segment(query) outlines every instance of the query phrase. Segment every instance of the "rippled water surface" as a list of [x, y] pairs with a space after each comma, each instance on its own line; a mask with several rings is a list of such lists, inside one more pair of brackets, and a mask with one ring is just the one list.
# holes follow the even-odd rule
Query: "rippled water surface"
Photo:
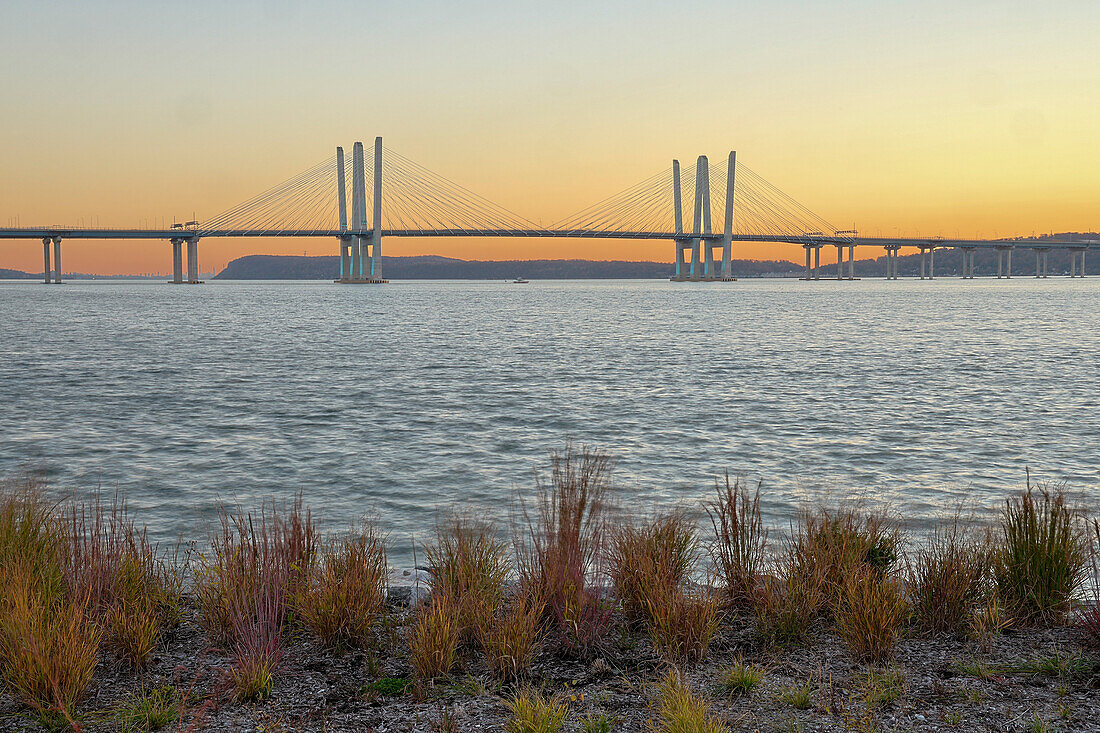
[[703, 284], [633, 281], [499, 283], [402, 282], [380, 287], [348, 287], [325, 282], [215, 282], [199, 287], [171, 287], [159, 282], [0, 283], [0, 475], [44, 469], [54, 486], [83, 492], [119, 486], [158, 539], [201, 536], [218, 500], [257, 504], [261, 497], [302, 491], [323, 520], [339, 525], [372, 510], [384, 520], [397, 564], [408, 562], [412, 534], [423, 540], [439, 507], [457, 503], [506, 520], [515, 492], [529, 490], [550, 449], [571, 438], [605, 447], [617, 457], [616, 480], [625, 503], [637, 510], [705, 496], [725, 469], [762, 481], [770, 519], [783, 526], [802, 502], [852, 494], [887, 503], [917, 529], [964, 499], [994, 509], [1008, 490], [1023, 485], [1025, 465], [1042, 478], [1067, 481], [1093, 504], [1100, 496], [1100, 277], [1083, 280], [801, 282], [766, 280]]

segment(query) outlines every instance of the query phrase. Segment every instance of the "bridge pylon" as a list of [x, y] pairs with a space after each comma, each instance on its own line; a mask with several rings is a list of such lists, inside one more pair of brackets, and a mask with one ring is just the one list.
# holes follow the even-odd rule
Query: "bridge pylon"
[[381, 278], [382, 200], [382, 137], [375, 138], [373, 168], [373, 219], [371, 227], [367, 227], [366, 217], [367, 209], [364, 147], [362, 142], [355, 142], [353, 146], [352, 165], [352, 205], [351, 228], [349, 233], [347, 222], [344, 158], [342, 148], [338, 147], [336, 168], [337, 180], [338, 208], [341, 233], [338, 238], [340, 253], [340, 277], [334, 282], [356, 284], [380, 284], [389, 282]]
[[[714, 236], [712, 217], [709, 162], [707, 156], [701, 155], [697, 159], [694, 193], [693, 225], [691, 235], [685, 235], [683, 228], [679, 162], [673, 160], [673, 191], [675, 228], [674, 245], [676, 256], [676, 266], [674, 274], [670, 279], [674, 281], [709, 281], [722, 280], [733, 281], [731, 252], [732, 248], [735, 158], [735, 152], [730, 152], [728, 160], [726, 195], [724, 210], [725, 218], [721, 239]], [[721, 248], [721, 262], [717, 264], [714, 254], [715, 248]], [[692, 250], [690, 263], [686, 262], [683, 252], [688, 249]]]

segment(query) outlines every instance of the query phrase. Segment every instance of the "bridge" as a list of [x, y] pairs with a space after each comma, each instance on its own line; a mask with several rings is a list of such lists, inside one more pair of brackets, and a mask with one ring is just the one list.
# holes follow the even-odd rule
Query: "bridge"
[[[205, 222], [192, 221], [157, 229], [47, 226], [0, 228], [0, 239], [41, 239], [43, 246], [44, 282], [62, 282], [61, 245], [64, 239], [161, 240], [172, 244], [173, 284], [199, 284], [198, 249], [200, 239], [223, 237], [331, 237], [337, 241], [340, 266], [338, 284], [383, 284], [381, 244], [388, 237], [547, 237], [603, 239], [670, 240], [675, 256], [674, 281], [733, 281], [732, 250], [734, 241], [800, 244], [805, 249], [805, 280], [854, 280], [855, 251], [857, 247], [882, 249], [887, 255], [887, 279], [898, 280], [898, 252], [904, 248], [916, 248], [921, 254], [920, 279], [934, 279], [935, 250], [954, 248], [962, 251], [962, 278], [974, 277], [974, 252], [987, 248], [998, 252], [997, 277], [1011, 277], [1013, 252], [1021, 248], [1035, 251], [1035, 277], [1047, 277], [1047, 254], [1055, 247], [1071, 251], [1070, 277], [1085, 277], [1085, 253], [1100, 246], [1100, 240], [904, 238], [861, 237], [856, 230], [839, 230], [738, 161], [730, 151], [724, 171], [711, 169], [705, 155], [683, 170], [676, 159], [668, 169], [545, 228], [382, 146], [381, 136], [374, 143], [371, 177], [367, 178], [365, 149], [361, 142], [354, 143], [350, 161], [339, 146], [334, 156]], [[824, 246], [837, 248], [836, 277], [824, 276], [819, 254]], [[692, 202], [690, 229], [685, 227], [684, 201]], [[347, 181], [351, 181], [349, 216]]]

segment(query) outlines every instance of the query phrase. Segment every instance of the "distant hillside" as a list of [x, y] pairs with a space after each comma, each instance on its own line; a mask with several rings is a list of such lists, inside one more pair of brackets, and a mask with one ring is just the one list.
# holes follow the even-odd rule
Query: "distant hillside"
[[0, 268], [0, 279], [30, 279], [32, 278], [39, 279], [43, 276], [40, 274], [34, 274], [12, 269]]
[[[383, 257], [383, 271], [386, 278], [395, 280], [406, 279], [511, 279], [521, 276], [531, 279], [616, 279], [669, 278], [675, 267], [670, 263], [643, 261], [545, 260], [474, 261], [430, 255], [407, 257]], [[217, 275], [217, 279], [333, 279], [338, 276], [339, 263], [337, 256], [309, 256], [252, 255], [233, 260]], [[798, 264], [782, 261], [754, 261], [743, 260], [734, 262], [734, 269], [739, 277], [796, 276], [800, 271]]]

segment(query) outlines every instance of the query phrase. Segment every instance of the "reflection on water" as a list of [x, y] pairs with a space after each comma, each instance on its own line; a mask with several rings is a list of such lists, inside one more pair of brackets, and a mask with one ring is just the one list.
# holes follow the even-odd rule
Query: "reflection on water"
[[1007, 490], [1023, 485], [1025, 465], [1040, 477], [1067, 481], [1093, 501], [1100, 495], [1100, 414], [1096, 381], [1100, 341], [1100, 280], [835, 282], [753, 281], [695, 284], [654, 281], [492, 283], [400, 282], [381, 287], [341, 287], [328, 282], [214, 283], [192, 288], [152, 283], [0, 283], [0, 475], [28, 466], [45, 469], [54, 485], [82, 492], [119, 486], [158, 539], [198, 536], [218, 500], [257, 503], [262, 496], [303, 492], [320, 516], [337, 525], [373, 510], [390, 530], [396, 564], [408, 563], [410, 535], [428, 530], [438, 507], [457, 503], [505, 519], [515, 492], [530, 488], [548, 450], [569, 438], [606, 447], [619, 459], [615, 476], [627, 505], [637, 509], [705, 496], [724, 469], [762, 480], [770, 519], [784, 526], [798, 504], [825, 496], [860, 496], [889, 505], [916, 529], [964, 499], [995, 508]]

